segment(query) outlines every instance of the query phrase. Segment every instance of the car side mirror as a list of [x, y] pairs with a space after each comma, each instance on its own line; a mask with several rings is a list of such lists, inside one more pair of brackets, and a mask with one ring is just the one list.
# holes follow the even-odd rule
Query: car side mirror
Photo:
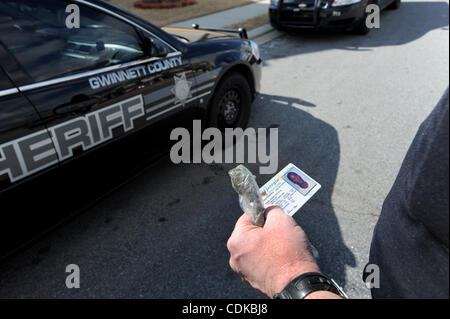
[[148, 55], [151, 57], [165, 57], [167, 56], [169, 52], [166, 46], [161, 41], [149, 37], [145, 37], [145, 43]]

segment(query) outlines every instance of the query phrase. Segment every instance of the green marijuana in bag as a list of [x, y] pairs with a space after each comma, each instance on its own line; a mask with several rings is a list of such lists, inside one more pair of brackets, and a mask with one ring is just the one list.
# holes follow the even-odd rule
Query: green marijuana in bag
[[242, 210], [248, 214], [253, 222], [253, 224], [259, 226], [263, 226], [265, 221], [264, 215], [265, 209], [263, 201], [254, 175], [243, 165], [240, 165], [235, 168], [229, 171], [228, 173], [231, 178], [232, 185], [235, 190], [239, 195], [239, 200]]

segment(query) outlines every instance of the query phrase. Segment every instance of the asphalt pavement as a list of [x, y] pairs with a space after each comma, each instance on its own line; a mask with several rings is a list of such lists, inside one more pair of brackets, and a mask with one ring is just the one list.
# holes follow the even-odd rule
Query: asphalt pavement
[[[361, 280], [362, 269], [367, 262], [372, 232], [383, 203], [418, 127], [437, 102], [448, 85], [449, 70], [448, 1], [405, 1], [399, 11], [384, 11], [381, 17], [381, 28], [365, 36], [342, 33], [290, 33], [264, 44], [261, 48], [264, 66], [261, 94], [254, 103], [250, 126], [257, 128], [279, 127], [279, 170], [291, 161], [322, 184], [322, 189], [295, 217], [320, 253], [319, 263], [323, 272], [335, 278], [353, 298], [369, 298], [370, 294]], [[259, 294], [243, 284], [238, 276], [229, 269], [226, 242], [241, 211], [226, 172], [233, 165], [172, 164], [169, 159], [164, 159], [90, 209], [6, 261], [0, 264], [0, 298], [258, 298]], [[68, 264], [79, 264], [81, 275], [81, 289], [67, 289], [65, 268]], [[272, 177], [259, 175], [258, 181], [261, 185]], [[257, 165], [248, 165], [256, 171]]]

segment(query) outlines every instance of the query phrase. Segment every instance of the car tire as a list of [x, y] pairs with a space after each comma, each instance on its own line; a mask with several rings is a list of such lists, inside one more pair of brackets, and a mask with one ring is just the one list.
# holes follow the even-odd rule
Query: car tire
[[354, 28], [353, 31], [355, 34], [362, 35], [367, 35], [370, 31], [371, 29], [367, 27], [366, 22], [367, 17], [368, 15], [366, 11], [366, 7], [365, 6], [363, 16], [361, 19]]
[[359, 35], [366, 35], [370, 32], [370, 28], [367, 27], [365, 21], [365, 19], [364, 19], [360, 22], [359, 22], [357, 26], [353, 29], [354, 33], [358, 34]]
[[393, 3], [391, 3], [388, 7], [388, 9], [396, 10], [400, 8], [401, 2], [401, 0], [394, 0]]
[[211, 101], [208, 119], [208, 125], [211, 127], [216, 127], [223, 131], [226, 128], [246, 128], [250, 117], [252, 100], [252, 92], [249, 84], [246, 78], [241, 74], [236, 72], [232, 72], [225, 77], [219, 84]]
[[284, 28], [280, 26], [281, 25], [275, 23], [271, 23], [271, 26], [278, 31], [284, 31]]

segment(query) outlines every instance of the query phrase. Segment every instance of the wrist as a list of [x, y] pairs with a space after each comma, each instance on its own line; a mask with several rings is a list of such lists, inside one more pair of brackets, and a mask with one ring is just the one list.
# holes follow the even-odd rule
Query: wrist
[[312, 272], [320, 272], [318, 265], [314, 262], [304, 262], [291, 264], [286, 265], [279, 270], [279, 272], [272, 277], [273, 279], [269, 293], [269, 297], [273, 298], [275, 294], [279, 293], [292, 281], [297, 277], [305, 273]]
[[332, 292], [328, 291], [315, 291], [306, 296], [304, 299], [342, 299], [344, 298]]

